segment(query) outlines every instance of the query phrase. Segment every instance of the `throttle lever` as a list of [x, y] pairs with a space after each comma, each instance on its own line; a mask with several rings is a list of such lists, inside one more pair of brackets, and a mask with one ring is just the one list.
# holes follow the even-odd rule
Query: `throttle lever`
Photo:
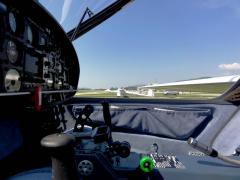
[[112, 127], [112, 123], [110, 111], [109, 103], [105, 101], [103, 103], [102, 101], [103, 113], [104, 121], [107, 127], [109, 127], [110, 131], [110, 135], [109, 140], [110, 144], [112, 141], [112, 133], [111, 135]]
[[106, 102], [102, 102], [103, 111], [103, 115], [104, 119], [106, 125], [111, 129], [112, 126], [111, 117], [109, 105], [109, 103], [105, 101]]

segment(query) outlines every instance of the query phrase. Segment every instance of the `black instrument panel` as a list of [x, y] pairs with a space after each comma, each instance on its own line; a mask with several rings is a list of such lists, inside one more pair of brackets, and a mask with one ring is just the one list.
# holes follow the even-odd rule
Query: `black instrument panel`
[[25, 92], [33, 92], [37, 86], [41, 86], [42, 92], [47, 92], [44, 94], [59, 93], [64, 97], [58, 100], [61, 101], [67, 97], [71, 97], [75, 92], [77, 88], [79, 76], [79, 65], [76, 53], [72, 44], [61, 27], [55, 20], [38, 2], [30, 0], [26, 1], [26, 3], [22, 3], [16, 0], [11, 0], [9, 1], [1, 1], [0, 4], [0, 94], [7, 93], [17, 94]]

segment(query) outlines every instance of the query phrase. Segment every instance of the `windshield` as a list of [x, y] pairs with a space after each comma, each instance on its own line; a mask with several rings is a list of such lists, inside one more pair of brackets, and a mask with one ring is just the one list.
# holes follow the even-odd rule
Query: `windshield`
[[[74, 45], [79, 58], [81, 69], [77, 96], [88, 97], [155, 98], [194, 99], [208, 99], [217, 97], [221, 95], [239, 79], [240, 59], [240, 1], [236, 0], [187, 0], [183, 1], [175, 0], [153, 0], [149, 1], [139, 0], [135, 0], [132, 4], [115, 15], [74, 42]], [[66, 32], [77, 26], [87, 7], [94, 14], [95, 14], [114, 2], [110, 0], [103, 1], [97, 0], [63, 0], [59, 1], [45, 0], [39, 0], [53, 15], [63, 27]]]
[[61, 25], [64, 29], [67, 32], [76, 27], [87, 8], [89, 10], [86, 16], [85, 17], [83, 22], [91, 16], [98, 13], [99, 12], [113, 3], [117, 1], [118, 0], [60, 0], [56, 1], [50, 0], [40, 0], [39, 2], [49, 11]]

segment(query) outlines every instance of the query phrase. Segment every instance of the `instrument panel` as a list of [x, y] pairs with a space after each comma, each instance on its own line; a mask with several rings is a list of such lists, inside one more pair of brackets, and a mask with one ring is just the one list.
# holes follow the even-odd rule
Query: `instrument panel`
[[[43, 9], [36, 1], [28, 1], [25, 6], [15, 0], [10, 0], [12, 1], [0, 2], [0, 93], [9, 93], [16, 94], [26, 92], [33, 92], [37, 86], [41, 86], [42, 91], [48, 94], [52, 92], [57, 93], [61, 93], [65, 96], [64, 92], [69, 92], [73, 95], [77, 88], [79, 76], [79, 68], [77, 56], [72, 44], [61, 27], [48, 12]], [[40, 19], [39, 16], [43, 16]]]

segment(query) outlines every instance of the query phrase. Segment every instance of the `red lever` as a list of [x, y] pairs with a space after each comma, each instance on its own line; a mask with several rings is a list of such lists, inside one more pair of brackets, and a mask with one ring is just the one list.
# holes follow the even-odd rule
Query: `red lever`
[[42, 101], [42, 92], [41, 94], [42, 89], [40, 85], [39, 85], [35, 87], [33, 95], [34, 108], [37, 112], [41, 111]]

